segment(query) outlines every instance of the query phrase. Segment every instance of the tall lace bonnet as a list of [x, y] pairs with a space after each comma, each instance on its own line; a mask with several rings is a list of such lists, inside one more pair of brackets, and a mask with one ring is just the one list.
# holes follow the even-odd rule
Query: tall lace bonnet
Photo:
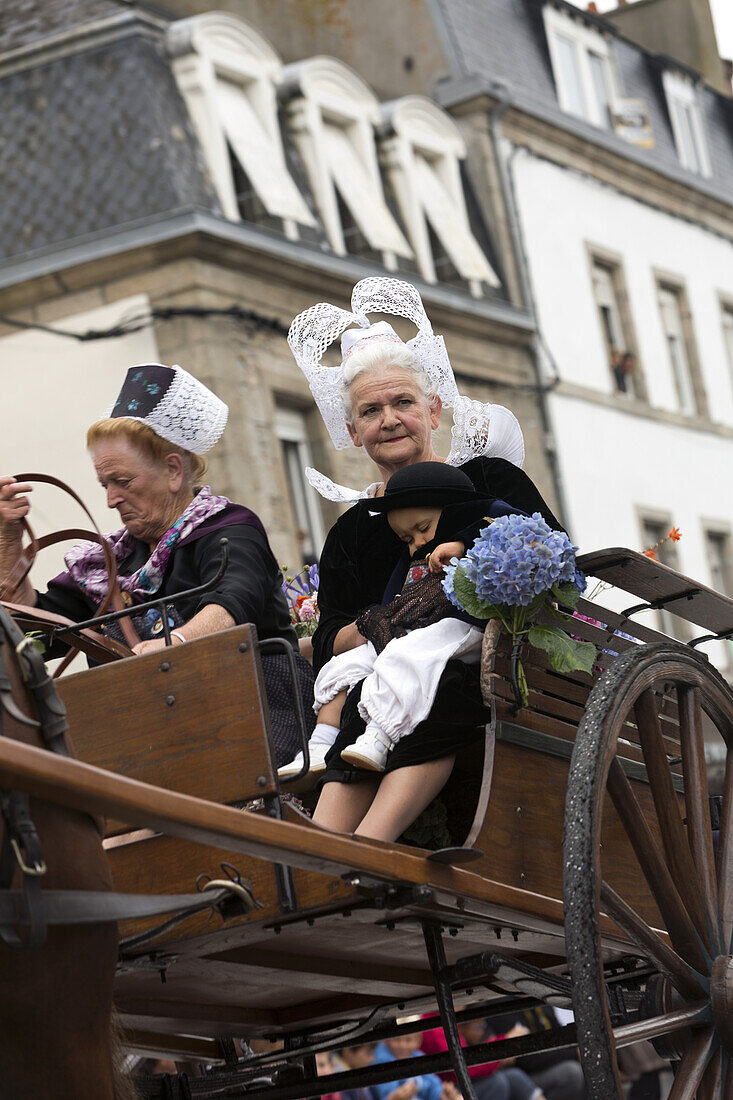
[[[326, 303], [319, 303], [305, 310], [292, 321], [288, 336], [288, 342], [298, 365], [308, 380], [312, 393], [336, 450], [354, 446], [345, 424], [347, 415], [343, 400], [343, 367], [352, 351], [369, 339], [404, 343], [389, 324], [383, 321], [372, 325], [366, 315], [373, 313], [400, 316], [412, 322], [418, 329], [417, 335], [405, 343], [429, 378], [444, 407], [452, 408], [451, 449], [445, 461], [457, 467], [477, 456], [501, 457], [521, 467], [524, 461], [525, 450], [521, 429], [515, 415], [504, 406], [480, 402], [459, 394], [443, 337], [434, 335], [418, 291], [408, 282], [386, 277], [369, 277], [358, 282], [352, 291], [351, 312]], [[304, 470], [310, 483], [326, 499], [346, 503], [370, 495], [368, 490], [360, 491], [338, 485], [311, 467]], [[326, 350], [340, 335], [343, 361], [337, 366], [324, 366], [321, 361]]]

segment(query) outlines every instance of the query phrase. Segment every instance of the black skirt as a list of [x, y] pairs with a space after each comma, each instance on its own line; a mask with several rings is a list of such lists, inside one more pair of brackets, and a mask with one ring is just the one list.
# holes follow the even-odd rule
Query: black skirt
[[[293, 695], [293, 689], [288, 659], [284, 654], [264, 654], [262, 658], [263, 677], [267, 699], [277, 767], [290, 762], [303, 747]], [[306, 735], [309, 739], [315, 727], [316, 718], [313, 710], [314, 696], [314, 674], [311, 665], [301, 654], [296, 653], [295, 660], [298, 679], [297, 688], [305, 711]]]
[[[428, 717], [416, 726], [413, 732], [398, 742], [388, 756], [385, 773], [449, 756], [484, 736], [484, 728], [491, 714], [482, 701], [479, 679], [479, 665], [468, 665], [458, 660], [449, 660], [440, 679], [434, 704]], [[342, 760], [340, 752], [355, 741], [365, 728], [365, 723], [358, 710], [363, 680], [349, 692], [342, 711], [340, 733], [326, 757], [327, 770], [322, 775], [321, 782], [358, 782], [375, 776], [374, 772], [358, 768]]]

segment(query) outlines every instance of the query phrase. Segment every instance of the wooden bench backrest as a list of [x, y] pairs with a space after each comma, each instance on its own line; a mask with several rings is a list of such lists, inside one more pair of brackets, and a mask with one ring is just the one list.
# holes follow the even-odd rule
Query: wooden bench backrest
[[277, 785], [265, 693], [254, 627], [243, 625], [191, 642], [60, 678], [56, 686], [66, 706], [73, 754], [86, 762], [134, 779], [217, 802], [228, 802], [275, 793]]

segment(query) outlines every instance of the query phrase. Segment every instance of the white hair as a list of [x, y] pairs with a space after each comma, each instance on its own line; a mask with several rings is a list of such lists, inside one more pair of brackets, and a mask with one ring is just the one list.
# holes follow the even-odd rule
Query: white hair
[[366, 341], [362, 348], [356, 348], [348, 357], [343, 369], [343, 386], [341, 395], [348, 423], [353, 423], [353, 414], [350, 395], [350, 388], [357, 376], [367, 371], [377, 371], [392, 367], [407, 370], [414, 374], [416, 381], [429, 404], [432, 405], [436, 396], [436, 388], [431, 378], [419, 363], [411, 349], [404, 344], [391, 341], [376, 339], [372, 342]]

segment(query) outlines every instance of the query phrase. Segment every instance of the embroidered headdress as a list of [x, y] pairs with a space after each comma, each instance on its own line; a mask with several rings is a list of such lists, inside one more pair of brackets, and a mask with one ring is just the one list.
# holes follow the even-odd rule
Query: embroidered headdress
[[[389, 324], [382, 321], [372, 325], [367, 314], [374, 313], [399, 316], [411, 321], [418, 329], [417, 335], [404, 343], [411, 350], [418, 364], [430, 380], [433, 392], [439, 396], [443, 406], [453, 409], [452, 444], [446, 462], [456, 466], [480, 455], [504, 458], [521, 467], [524, 460], [524, 444], [521, 429], [513, 413], [503, 406], [481, 402], [459, 395], [443, 338], [434, 334], [417, 289], [406, 281], [378, 276], [360, 280], [352, 291], [351, 312], [326, 303], [318, 303], [298, 315], [291, 324], [287, 340], [298, 365], [305, 375], [335, 447], [342, 450], [353, 445], [346, 426], [347, 415], [343, 400], [344, 385], [343, 368], [353, 351], [367, 341], [403, 342]], [[342, 502], [352, 501], [368, 495], [368, 490], [360, 492], [336, 484], [317, 471], [307, 467], [306, 472], [309, 482], [326, 498]], [[326, 349], [341, 335], [342, 362], [335, 366], [325, 366], [321, 361]]]
[[228, 406], [197, 379], [177, 365], [144, 364], [129, 368], [116, 403], [104, 415], [110, 418], [128, 417], [147, 424], [156, 434], [177, 446], [199, 456], [210, 450], [220, 438], [227, 423]]

